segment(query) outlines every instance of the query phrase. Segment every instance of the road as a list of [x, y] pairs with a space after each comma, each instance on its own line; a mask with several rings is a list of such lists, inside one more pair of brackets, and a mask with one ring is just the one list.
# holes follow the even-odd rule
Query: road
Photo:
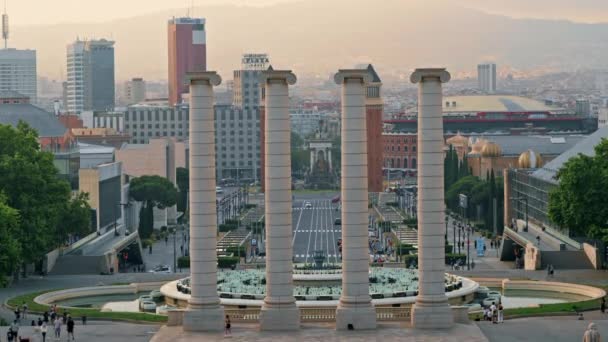
[[[334, 225], [335, 219], [341, 217], [341, 210], [336, 210], [337, 204], [331, 203], [331, 199], [339, 193], [328, 194], [296, 194], [293, 203], [293, 248], [294, 260], [298, 263], [313, 263], [314, 252], [320, 250], [324, 251], [328, 262], [335, 263], [340, 262], [340, 258], [337, 243], [341, 236], [341, 226]], [[313, 207], [309, 208], [304, 207], [306, 202], [310, 202]]]

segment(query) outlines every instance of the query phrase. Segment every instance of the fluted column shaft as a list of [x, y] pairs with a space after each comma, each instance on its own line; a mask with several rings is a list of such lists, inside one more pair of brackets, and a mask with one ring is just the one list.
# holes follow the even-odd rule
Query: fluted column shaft
[[442, 83], [447, 82], [450, 77], [449, 73], [443, 69], [417, 69], [411, 76], [412, 82], [418, 83], [418, 132], [417, 136], [418, 202], [417, 210], [418, 218], [418, 267], [419, 271], [418, 294], [412, 317], [412, 321], [417, 328], [445, 328], [451, 325], [452, 320], [447, 298], [445, 294], [445, 215], [444, 192], [444, 170], [442, 98]]
[[261, 329], [266, 330], [290, 330], [299, 328], [299, 312], [295, 304], [295, 299], [293, 295], [292, 203], [291, 186], [291, 150], [290, 146], [291, 138], [289, 108], [288, 83], [295, 84], [295, 77], [291, 72], [273, 71], [268, 71], [263, 74], [265, 85], [265, 108], [266, 112], [264, 125], [265, 131], [265, 217], [266, 241], [266, 293], [261, 315]]
[[369, 263], [368, 240], [368, 187], [366, 110], [365, 106], [366, 84], [369, 77], [366, 70], [341, 70], [336, 76], [336, 82], [342, 85], [342, 105], [341, 140], [342, 155], [341, 160], [342, 241], [342, 292], [337, 310], [336, 329], [346, 329], [350, 323], [356, 329], [376, 328], [376, 316], [375, 311], [371, 304], [371, 298], [369, 292]]
[[191, 294], [188, 304], [189, 311], [184, 316], [184, 330], [206, 330], [217, 331], [222, 329], [223, 312], [217, 292], [217, 257], [216, 248], [217, 236], [215, 160], [214, 98], [212, 85], [217, 85], [222, 80], [213, 72], [187, 73], [190, 84], [189, 142], [190, 146], [189, 198], [190, 220], [190, 280]]

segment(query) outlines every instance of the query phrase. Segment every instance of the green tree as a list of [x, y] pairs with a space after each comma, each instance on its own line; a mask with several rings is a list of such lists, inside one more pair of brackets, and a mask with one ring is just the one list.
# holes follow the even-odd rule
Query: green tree
[[57, 228], [57, 237], [60, 243], [67, 240], [70, 235], [76, 235], [82, 237], [91, 233], [91, 208], [88, 202], [89, 197], [87, 193], [79, 192], [76, 196], [72, 197], [69, 201], [65, 203], [65, 207], [60, 218], [60, 221]]
[[292, 172], [296, 174], [300, 174], [305, 172], [309, 167], [309, 151], [305, 150], [305, 141], [297, 133], [293, 132], [291, 134], [291, 160]]
[[[80, 232], [83, 227], [73, 223], [81, 220], [75, 220], [67, 224], [62, 222], [72, 208], [70, 202], [72, 198], [69, 184], [58, 177], [58, 172], [53, 163], [53, 154], [40, 150], [36, 131], [21, 121], [16, 128], [9, 125], [0, 125], [0, 192], [6, 196], [6, 204], [19, 212], [20, 218], [18, 222], [19, 227], [13, 237], [18, 241], [21, 248], [21, 256], [19, 260], [26, 264], [40, 261], [46, 253], [62, 244], [65, 240], [65, 235]], [[80, 211], [73, 215], [80, 215], [89, 219], [91, 214]]]
[[581, 154], [568, 160], [556, 175], [559, 185], [550, 192], [548, 210], [549, 218], [560, 227], [567, 228], [574, 234], [591, 238], [600, 239], [608, 243], [608, 206], [606, 202], [608, 195], [608, 140], [604, 139], [595, 148], [595, 156], [588, 156]]
[[16, 238], [19, 227], [19, 216], [18, 211], [6, 205], [6, 197], [0, 194], [0, 287], [6, 287], [8, 282], [8, 278], [18, 270], [21, 259], [21, 246], [19, 242]]
[[473, 212], [474, 203], [474, 196], [476, 195], [476, 191], [482, 182], [481, 180], [474, 176], [468, 176], [461, 179], [456, 182], [451, 186], [446, 194], [446, 202], [449, 208], [456, 212], [460, 213], [459, 200], [459, 194], [464, 194], [468, 197], [470, 202], [466, 213], [469, 218], [469, 214]]
[[176, 182], [179, 190], [178, 194], [177, 203], [177, 211], [184, 213], [186, 212], [189, 187], [189, 170], [182, 167], [178, 167], [176, 171]]
[[129, 192], [132, 199], [143, 203], [140, 213], [139, 235], [143, 238], [148, 238], [153, 230], [153, 208], [163, 209], [175, 205], [177, 201], [177, 190], [173, 184], [166, 178], [155, 175], [151, 176], [143, 176], [133, 179], [130, 183]]

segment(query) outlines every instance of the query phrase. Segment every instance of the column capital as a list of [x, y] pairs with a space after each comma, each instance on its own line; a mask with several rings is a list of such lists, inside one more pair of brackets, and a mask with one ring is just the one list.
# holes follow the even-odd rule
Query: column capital
[[259, 79], [260, 83], [265, 84], [271, 81], [283, 81], [289, 85], [293, 85], [296, 83], [297, 79], [296, 75], [290, 70], [279, 70], [269, 69], [264, 71], [260, 74]]
[[418, 68], [410, 75], [410, 81], [413, 83], [417, 83], [421, 82], [424, 78], [434, 78], [439, 79], [441, 83], [445, 83], [449, 81], [451, 77], [450, 73], [444, 68]]
[[187, 85], [196, 84], [208, 84], [214, 86], [218, 86], [222, 80], [220, 76], [214, 71], [205, 71], [201, 72], [187, 72], [185, 76], [185, 81]]
[[371, 82], [372, 78], [367, 69], [340, 69], [334, 76], [334, 80], [336, 84], [342, 84], [348, 79], [359, 79], [364, 84]]

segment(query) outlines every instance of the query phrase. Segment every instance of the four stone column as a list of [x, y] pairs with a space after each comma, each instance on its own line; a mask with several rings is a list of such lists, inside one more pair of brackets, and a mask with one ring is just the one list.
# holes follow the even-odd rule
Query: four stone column
[[290, 150], [291, 134], [289, 108], [288, 86], [296, 83], [296, 77], [291, 71], [269, 70], [262, 73], [260, 83], [265, 85], [265, 121], [264, 125], [265, 133], [265, 208], [266, 242], [266, 294], [260, 315], [260, 326], [262, 330], [299, 330], [300, 316], [293, 293], [292, 205], [291, 184], [291, 161]]
[[369, 264], [368, 241], [368, 185], [367, 162], [367, 141], [365, 99], [366, 84], [370, 77], [367, 70], [340, 70], [334, 77], [336, 83], [342, 86], [341, 164], [342, 176], [341, 181], [342, 219], [342, 292], [336, 312], [336, 329], [345, 330], [351, 325], [355, 330], [366, 329], [374, 329], [376, 325], [376, 312], [371, 303], [371, 298], [369, 292]]
[[224, 310], [220, 303], [217, 291], [217, 260], [216, 247], [217, 223], [216, 210], [215, 139], [214, 116], [214, 102], [213, 87], [221, 84], [221, 77], [214, 72], [195, 72], [185, 74], [190, 86], [190, 110], [189, 118], [190, 154], [189, 193], [190, 223], [190, 278], [191, 296], [188, 302], [188, 310], [184, 313], [183, 328], [187, 331], [222, 331], [224, 327]]
[[442, 83], [450, 81], [450, 74], [444, 69], [416, 69], [410, 78], [412, 83], [418, 83], [418, 156], [417, 160], [418, 166], [418, 250], [419, 288], [416, 302], [412, 309], [412, 325], [416, 328], [426, 328], [430, 329], [449, 328], [453, 323], [452, 315], [445, 292], [445, 216], [444, 193], [444, 171], [442, 99]]

